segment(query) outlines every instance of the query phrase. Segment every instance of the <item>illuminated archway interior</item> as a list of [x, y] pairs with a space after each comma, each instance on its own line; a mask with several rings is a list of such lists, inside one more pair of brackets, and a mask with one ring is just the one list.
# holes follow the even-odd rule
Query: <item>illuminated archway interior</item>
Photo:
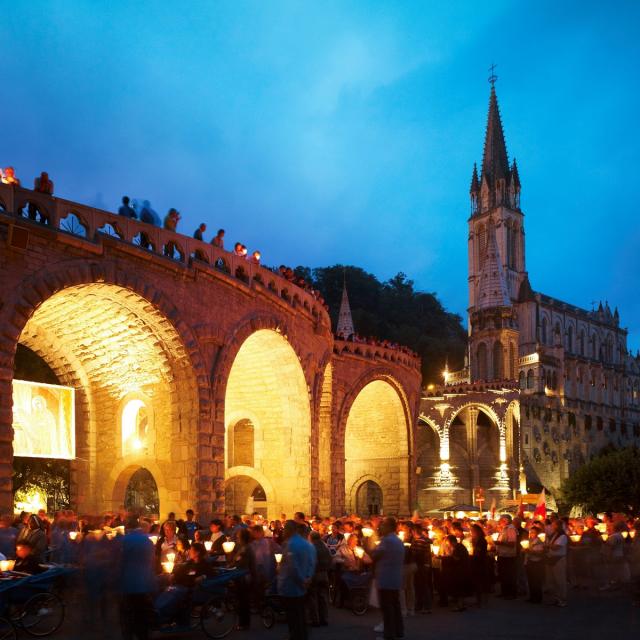
[[160, 505], [163, 511], [181, 511], [194, 504], [195, 494], [197, 390], [191, 363], [176, 330], [157, 308], [134, 292], [114, 285], [95, 283], [67, 288], [55, 294], [39, 306], [27, 323], [20, 338], [20, 343], [39, 356], [55, 374], [59, 383], [75, 388], [76, 440], [76, 458], [72, 463], [72, 499], [77, 508], [91, 512], [122, 507], [124, 493], [115, 489], [111, 471], [122, 461], [144, 467], [146, 461], [153, 461], [161, 469], [167, 486], [160, 488], [160, 494], [168, 497], [167, 504]]
[[360, 392], [353, 403], [347, 419], [345, 437], [345, 488], [347, 509], [354, 512], [357, 508], [357, 496], [362, 483], [372, 480], [380, 486], [382, 493], [381, 499], [385, 513], [409, 513], [408, 482], [409, 432], [402, 401], [396, 390], [387, 381], [377, 380], [365, 386]]
[[276, 331], [264, 329], [255, 332], [248, 337], [238, 351], [229, 374], [225, 398], [226, 464], [228, 469], [246, 470], [248, 476], [255, 477], [255, 483], [238, 481], [228, 482], [227, 510], [246, 508], [260, 476], [264, 476], [273, 488], [272, 495], [267, 495], [269, 515], [278, 515], [283, 512], [291, 516], [295, 510], [308, 511], [310, 506], [310, 446], [311, 424], [310, 407], [307, 383], [298, 357], [286, 338]]

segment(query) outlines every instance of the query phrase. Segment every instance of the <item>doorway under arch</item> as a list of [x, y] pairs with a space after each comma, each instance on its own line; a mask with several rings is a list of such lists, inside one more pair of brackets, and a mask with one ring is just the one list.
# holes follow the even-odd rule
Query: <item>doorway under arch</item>
[[132, 475], [126, 487], [125, 492], [124, 505], [127, 511], [135, 512], [141, 515], [160, 515], [160, 503], [158, 487], [154, 477], [148, 469], [141, 467]]
[[225, 481], [225, 500], [228, 513], [241, 515], [245, 514], [250, 515], [257, 513], [266, 518], [268, 517], [268, 503], [266, 491], [260, 483], [255, 479], [249, 476], [243, 475], [237, 475]]
[[365, 480], [358, 488], [356, 492], [356, 511], [359, 515], [368, 516], [379, 515], [383, 513], [383, 492], [381, 486], [376, 482], [372, 480]]

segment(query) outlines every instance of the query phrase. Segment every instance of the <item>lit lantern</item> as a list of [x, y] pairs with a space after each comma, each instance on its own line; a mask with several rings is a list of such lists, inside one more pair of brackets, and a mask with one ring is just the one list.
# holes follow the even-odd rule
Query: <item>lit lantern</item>
[[348, 541], [351, 534], [350, 532], [346, 532], [345, 531], [344, 536], [345, 541]]
[[125, 533], [125, 529], [124, 525], [121, 525], [117, 527], [116, 526], [116, 530], [119, 535], [124, 535]]
[[625, 539], [629, 536], [629, 532], [627, 531], [623, 531], [622, 534], [623, 538], [625, 538]]
[[634, 539], [636, 535], [636, 531], [635, 529], [631, 529], [633, 530], [629, 531], [629, 535], [631, 539]]
[[354, 548], [354, 552], [357, 558], [361, 559], [364, 557], [364, 553], [365, 553], [363, 548], [359, 546], [357, 546]]
[[374, 532], [374, 530], [372, 528], [368, 527], [363, 527], [362, 530], [362, 535], [366, 538], [368, 538], [372, 536]]
[[281, 553], [275, 553], [275, 559], [278, 565], [282, 560], [283, 554]]
[[500, 536], [500, 533], [496, 532], [491, 535], [492, 540], [496, 543]]
[[8, 571], [12, 571], [14, 567], [15, 563], [15, 560], [3, 560], [1, 561], [0, 562], [0, 571], [3, 572]]
[[600, 535], [602, 536], [601, 537], [604, 542], [606, 542], [608, 539], [608, 534], [604, 533]]
[[405, 533], [404, 531], [400, 531], [398, 534], [398, 536], [400, 539], [400, 540], [404, 542], [405, 538]]
[[530, 541], [528, 540], [522, 540], [520, 543], [521, 547], [526, 550], [529, 549], [530, 545]]
[[210, 539], [209, 541], [205, 541], [204, 544], [206, 551], [209, 552], [211, 551], [213, 544], [213, 543]]
[[166, 555], [167, 561], [173, 563], [175, 560], [176, 554], [172, 552]]
[[156, 535], [152, 535], [150, 536], [149, 537], [150, 542], [151, 541], [153, 545], [156, 545], [158, 540], [158, 536]]
[[433, 530], [429, 530], [428, 533], [428, 535], [429, 539], [433, 540], [434, 539], [436, 534], [435, 533]]
[[166, 561], [161, 563], [163, 569], [165, 573], [170, 574], [173, 572], [174, 566], [174, 562], [172, 561]]
[[579, 534], [574, 534], [570, 536], [571, 541], [575, 543], [579, 543], [581, 539], [581, 535]]
[[378, 540], [373, 543], [377, 546], [379, 545], [381, 541]]
[[431, 549], [434, 556], [438, 556], [439, 555], [440, 547], [437, 545], [432, 545]]
[[69, 535], [69, 539], [73, 541], [77, 539], [78, 533], [77, 531], [70, 531], [68, 535]]
[[546, 533], [543, 532], [538, 535], [538, 538], [543, 542], [545, 542], [546, 538]]
[[222, 545], [223, 549], [226, 554], [229, 554], [234, 550], [235, 546], [235, 542], [231, 541], [225, 541]]

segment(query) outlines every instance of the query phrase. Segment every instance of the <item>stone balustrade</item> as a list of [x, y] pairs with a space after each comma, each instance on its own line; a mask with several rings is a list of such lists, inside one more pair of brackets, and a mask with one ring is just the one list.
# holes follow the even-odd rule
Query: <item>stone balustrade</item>
[[419, 357], [411, 355], [400, 349], [395, 349], [366, 343], [347, 341], [336, 338], [334, 340], [334, 352], [338, 355], [350, 355], [364, 358], [372, 360], [379, 360], [399, 364], [411, 369], [421, 370], [421, 361]]
[[[0, 212], [15, 216], [94, 244], [103, 241], [106, 237], [126, 243], [148, 253], [188, 266], [197, 264], [199, 268], [209, 268], [225, 273], [252, 288], [270, 292], [293, 307], [307, 312], [323, 325], [330, 326], [329, 316], [325, 308], [313, 295], [268, 269], [206, 242], [133, 219], [71, 201], [0, 183]], [[31, 219], [28, 213], [31, 206]], [[143, 246], [148, 243], [149, 249]]]

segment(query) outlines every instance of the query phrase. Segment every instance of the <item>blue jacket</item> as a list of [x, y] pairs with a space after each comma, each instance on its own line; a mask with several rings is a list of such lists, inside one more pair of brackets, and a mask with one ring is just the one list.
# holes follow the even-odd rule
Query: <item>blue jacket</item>
[[373, 557], [375, 564], [375, 570], [376, 584], [378, 589], [391, 590], [401, 590], [403, 583], [403, 571], [405, 552], [405, 548], [403, 543], [394, 532], [385, 536], [373, 552]]
[[141, 530], [135, 530], [128, 533], [122, 538], [121, 575], [121, 591], [125, 594], [144, 594], [154, 592], [157, 588], [157, 581], [154, 572], [155, 551], [153, 543]]
[[317, 555], [316, 551], [312, 544], [305, 540], [300, 536], [294, 533], [285, 544], [283, 550], [283, 556], [278, 576], [278, 593], [284, 597], [301, 597], [305, 595], [308, 583], [314, 575]]

